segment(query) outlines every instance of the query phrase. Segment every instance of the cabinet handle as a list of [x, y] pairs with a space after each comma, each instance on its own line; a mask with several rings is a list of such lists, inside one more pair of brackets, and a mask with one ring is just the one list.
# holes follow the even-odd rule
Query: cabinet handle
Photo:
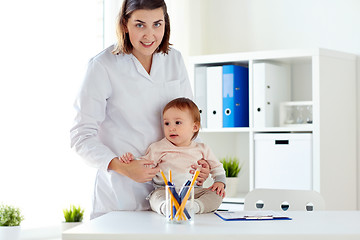
[[289, 140], [275, 140], [275, 144], [278, 145], [283, 144], [281, 145], [285, 145], [289, 144]]

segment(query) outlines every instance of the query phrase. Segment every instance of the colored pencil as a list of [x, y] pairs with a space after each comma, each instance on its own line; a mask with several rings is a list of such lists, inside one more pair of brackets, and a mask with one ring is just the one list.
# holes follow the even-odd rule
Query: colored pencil
[[[170, 219], [173, 220], [173, 206], [174, 204], [172, 200], [172, 197], [170, 197]], [[171, 183], [172, 181], [172, 174], [170, 169], [169, 171], [169, 179]]]
[[193, 178], [187, 193], [186, 194], [175, 216], [176, 218], [177, 216], [179, 220], [181, 218], [179, 217], [183, 215], [183, 213], [184, 209], [187, 201], [189, 197], [191, 191], [200, 172], [201, 171], [197, 170], [196, 171]]
[[[174, 204], [177, 211], [177, 213], [180, 206], [179, 204], [173, 195], [170, 189], [171, 188], [168, 188], [170, 196]], [[165, 183], [165, 185], [169, 186], [168, 183], [168, 182], [164, 173], [161, 169], [160, 172]], [[182, 212], [180, 216], [182, 216], [177, 218], [179, 219], [185, 219], [184, 213]]]

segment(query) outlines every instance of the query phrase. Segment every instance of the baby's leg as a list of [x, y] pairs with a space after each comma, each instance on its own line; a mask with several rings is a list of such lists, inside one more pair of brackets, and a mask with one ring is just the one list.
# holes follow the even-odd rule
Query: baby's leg
[[165, 204], [166, 198], [165, 191], [165, 187], [161, 187], [154, 190], [149, 199], [149, 202], [152, 210], [162, 215], [165, 215]]
[[[222, 202], [222, 197], [218, 195], [210, 189], [204, 188], [198, 187], [200, 188], [195, 188], [195, 193], [194, 197], [195, 199], [195, 204], [198, 204], [199, 208], [199, 211], [194, 213], [207, 213], [212, 212], [218, 209]], [[197, 208], [196, 206], [195, 209]]]

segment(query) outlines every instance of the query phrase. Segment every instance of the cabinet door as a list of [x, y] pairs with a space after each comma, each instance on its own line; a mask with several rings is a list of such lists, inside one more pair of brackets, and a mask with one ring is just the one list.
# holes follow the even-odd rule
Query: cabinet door
[[312, 189], [312, 134], [310, 133], [269, 134], [263, 133], [265, 134], [255, 134], [254, 138], [255, 142], [255, 188], [295, 189], [310, 190]]

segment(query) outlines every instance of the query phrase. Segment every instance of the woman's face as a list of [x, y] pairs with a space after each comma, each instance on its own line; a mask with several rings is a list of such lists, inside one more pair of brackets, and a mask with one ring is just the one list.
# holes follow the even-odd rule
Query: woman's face
[[131, 16], [128, 20], [127, 27], [127, 31], [129, 35], [130, 40], [133, 47], [132, 53], [139, 59], [145, 59], [152, 56], [152, 55], [161, 43], [164, 35], [165, 27], [164, 13], [162, 8], [151, 10], [142, 10], [144, 9], [134, 11]]

